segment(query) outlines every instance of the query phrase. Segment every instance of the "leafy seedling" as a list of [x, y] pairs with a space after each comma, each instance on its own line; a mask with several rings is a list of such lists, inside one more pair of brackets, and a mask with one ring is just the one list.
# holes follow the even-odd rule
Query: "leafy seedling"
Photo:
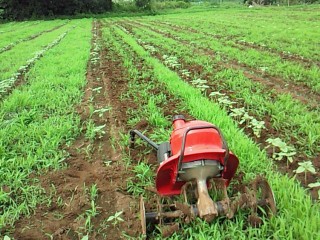
[[[294, 147], [290, 146], [289, 146], [279, 138], [274, 138], [276, 139], [270, 138], [265, 141], [270, 144], [267, 147], [273, 146], [273, 153], [272, 158], [276, 160], [281, 160], [285, 157], [287, 160], [287, 165], [288, 167], [288, 162], [292, 163], [293, 161], [293, 156], [296, 155], [296, 151]], [[276, 148], [277, 148], [281, 151], [280, 152], [276, 152]]]
[[118, 223], [125, 221], [119, 216], [124, 212], [122, 211], [118, 211], [120, 212], [116, 212], [114, 215], [110, 216], [109, 217], [107, 220], [107, 222], [111, 222], [113, 226], [118, 225], [116, 224], [120, 224]]
[[293, 171], [297, 173], [297, 174], [302, 173], [304, 172], [305, 176], [305, 184], [307, 180], [307, 173], [309, 172], [313, 174], [317, 173], [316, 172], [314, 167], [311, 161], [306, 161], [304, 162], [300, 162], [298, 163], [299, 167], [295, 170]]
[[265, 122], [263, 121], [259, 121], [254, 118], [250, 121], [252, 122], [250, 123], [252, 127], [254, 135], [259, 138], [260, 138], [260, 136], [262, 129], [266, 129], [265, 126]]

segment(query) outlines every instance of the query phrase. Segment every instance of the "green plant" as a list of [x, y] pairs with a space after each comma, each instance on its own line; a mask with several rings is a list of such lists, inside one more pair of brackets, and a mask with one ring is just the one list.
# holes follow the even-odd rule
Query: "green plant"
[[181, 64], [179, 64], [178, 59], [177, 57], [173, 56], [163, 55], [163, 58], [166, 65], [174, 69], [176, 69], [180, 68]]
[[98, 126], [95, 126], [94, 121], [90, 119], [87, 124], [87, 128], [85, 136], [90, 140], [93, 141], [96, 137], [101, 138], [102, 138], [105, 133], [104, 129], [106, 125], [106, 124]]
[[[293, 156], [296, 155], [296, 151], [294, 147], [290, 146], [289, 146], [279, 138], [270, 138], [265, 141], [270, 144], [268, 147], [272, 146], [273, 148], [273, 156], [272, 154], [273, 159], [277, 160], [281, 160], [285, 157], [287, 161], [288, 164], [288, 162], [292, 163], [293, 161]], [[276, 150], [277, 149], [281, 152], [276, 152]]]
[[246, 111], [245, 111], [244, 107], [240, 108], [233, 108], [231, 109], [231, 113], [229, 115], [234, 118], [239, 122], [241, 121], [241, 117], [245, 114]]
[[320, 187], [320, 182], [316, 182], [314, 183], [307, 184], [309, 185], [307, 186], [311, 188]]
[[196, 78], [198, 79], [195, 79], [191, 81], [192, 85], [196, 86], [195, 87], [200, 89], [201, 91], [202, 92], [203, 92], [210, 87], [207, 85], [205, 84], [207, 84], [207, 80], [204, 80], [200, 78]]
[[93, 113], [94, 115], [94, 113], [98, 113], [98, 114], [100, 118], [104, 116], [102, 115], [106, 112], [111, 110], [111, 107], [105, 107], [103, 108], [94, 110]]
[[148, 164], [142, 162], [135, 166], [133, 170], [135, 174], [135, 178], [131, 178], [127, 183], [127, 190], [128, 192], [134, 194], [132, 195], [138, 196], [145, 193], [145, 187], [151, 186], [153, 185], [153, 181], [154, 173]]
[[260, 138], [260, 136], [262, 129], [266, 129], [265, 126], [265, 122], [263, 121], [259, 121], [254, 118], [250, 121], [252, 122], [250, 123], [253, 130], [255, 136], [259, 138]]
[[98, 189], [96, 184], [93, 184], [90, 188], [90, 197], [91, 201], [93, 201], [97, 198], [98, 194]]
[[250, 124], [253, 119], [254, 119], [252, 115], [251, 117], [246, 111], [241, 118], [240, 122], [238, 123], [243, 124], [244, 122], [246, 126], [250, 127]]
[[109, 217], [107, 220], [107, 222], [111, 222], [113, 226], [118, 225], [116, 224], [120, 224], [118, 223], [125, 221], [121, 218], [121, 214], [124, 212], [122, 211], [118, 211], [120, 212], [116, 212], [114, 215], [110, 216]]
[[306, 161], [304, 162], [300, 162], [298, 163], [299, 167], [295, 170], [293, 171], [296, 172], [298, 174], [304, 172], [305, 176], [305, 183], [307, 180], [307, 173], [309, 172], [313, 174], [317, 173], [316, 172], [314, 167], [311, 161]]

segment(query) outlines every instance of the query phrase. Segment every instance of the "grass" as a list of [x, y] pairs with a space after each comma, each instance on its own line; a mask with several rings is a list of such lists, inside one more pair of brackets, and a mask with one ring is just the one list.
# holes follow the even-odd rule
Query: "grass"
[[[78, 20], [73, 22], [77, 27], [70, 31], [61, 43], [53, 48], [39, 61], [35, 65], [27, 75], [28, 84], [14, 90], [11, 95], [1, 103], [0, 112], [0, 136], [1, 140], [0, 149], [1, 180], [2, 186], [6, 186], [6, 192], [2, 187], [0, 192], [1, 206], [7, 206], [0, 209], [0, 228], [14, 223], [22, 214], [27, 215], [31, 214], [36, 205], [47, 200], [44, 195], [39, 196], [44, 191], [38, 186], [37, 178], [29, 178], [30, 174], [37, 174], [40, 169], [56, 169], [62, 166], [67, 153], [60, 149], [61, 145], [70, 143], [79, 133], [79, 116], [74, 114], [74, 106], [80, 101], [82, 94], [82, 88], [85, 83], [85, 71], [87, 62], [89, 58], [91, 20]], [[66, 67], [65, 61], [70, 62]]]
[[[268, 93], [268, 88], [247, 78], [242, 69], [225, 69], [227, 64], [235, 60], [255, 69], [262, 67], [287, 81], [310, 81], [309, 86], [314, 86], [319, 74], [319, 68], [313, 64], [313, 68], [307, 69], [289, 59], [283, 60], [279, 55], [302, 57], [313, 63], [320, 60], [315, 52], [318, 35], [315, 8], [310, 13], [295, 7], [288, 12], [285, 8], [229, 9], [215, 7], [206, 12], [200, 7], [198, 13], [177, 13], [173, 15], [132, 18], [107, 18], [103, 24], [104, 46], [94, 41], [91, 62], [97, 68], [101, 61], [99, 52], [103, 46], [114, 53], [114, 61], [120, 59], [126, 72], [128, 91], [118, 98], [125, 104], [131, 101], [134, 105], [128, 109], [127, 127], [133, 127], [141, 121], [147, 121], [147, 129], [140, 129], [156, 142], [166, 141], [171, 133], [168, 106], [174, 102], [177, 109], [170, 114], [186, 112], [192, 117], [210, 122], [220, 127], [231, 149], [240, 158], [240, 171], [244, 172], [246, 182], [260, 174], [268, 178], [276, 197], [278, 213], [259, 228], [254, 228], [247, 225], [245, 212], [239, 211], [233, 219], [224, 221], [220, 218], [209, 224], [199, 219], [183, 225], [181, 231], [172, 235], [169, 239], [319, 239], [320, 202], [312, 201], [307, 191], [293, 178], [280, 174], [265, 152], [239, 126], [238, 121], [245, 121], [249, 126], [251, 113], [255, 117], [257, 127], [265, 117], [272, 117], [271, 126], [286, 139], [302, 139], [294, 145], [304, 146], [305, 154], [312, 156], [319, 151], [319, 110], [302, 104], [288, 94]], [[81, 131], [80, 117], [75, 112], [75, 106], [81, 101], [89, 57], [92, 19], [75, 20], [52, 32], [45, 33], [30, 41], [23, 41], [29, 37], [63, 21], [9, 23], [0, 25], [0, 34], [7, 37], [2, 41], [3, 46], [16, 42], [12, 49], [1, 54], [3, 62], [0, 67], [0, 79], [10, 78], [37, 52], [66, 32], [65, 37], [31, 65], [29, 70], [25, 72], [26, 83], [18, 87], [0, 103], [0, 180], [2, 184], [0, 191], [0, 230], [13, 226], [16, 220], [23, 215], [31, 215], [38, 204], [50, 204], [51, 198], [39, 185], [38, 174], [45, 174], [47, 170], [62, 168], [68, 155], [61, 147], [71, 144]], [[135, 177], [127, 179], [127, 191], [134, 197], [146, 195], [145, 186], [153, 186], [157, 165], [149, 164], [151, 151], [148, 147], [133, 157], [127, 149], [128, 132], [120, 132], [121, 142], [111, 135], [110, 140], [113, 150], [123, 152], [124, 160], [116, 164], [125, 164], [128, 171], [133, 171]], [[79, 221], [83, 224], [77, 234], [87, 240], [98, 228], [106, 234], [108, 226], [113, 225], [117, 228], [123, 220], [123, 212], [119, 210], [94, 227], [96, 218], [101, 212], [97, 202], [99, 191], [97, 184], [83, 187], [85, 196], [90, 200], [90, 206], [79, 215]], [[102, 145], [96, 146], [94, 140], [105, 135], [106, 125], [94, 122], [92, 116], [98, 116], [102, 121], [107, 112], [111, 110], [110, 106], [97, 105], [93, 96], [89, 107], [89, 118], [85, 120], [88, 146], [84, 152], [91, 159], [92, 150], [103, 151]], [[230, 117], [232, 101], [239, 107], [243, 107], [248, 115], [247, 120], [238, 116]], [[196, 73], [186, 68], [190, 65], [203, 67]], [[7, 44], [12, 33], [20, 33], [19, 37]], [[101, 159], [107, 167], [113, 163], [113, 159]], [[314, 169], [306, 163], [303, 174]], [[215, 56], [203, 54], [205, 50], [215, 51]], [[92, 93], [101, 94], [101, 88], [92, 88]], [[183, 28], [195, 28], [198, 32], [187, 32]], [[207, 85], [217, 95], [209, 96]], [[63, 214], [56, 213], [56, 220], [63, 218]], [[62, 205], [64, 200], [58, 197], [57, 204]], [[51, 194], [58, 194], [53, 185]], [[162, 239], [160, 235], [154, 234], [154, 239]], [[141, 145], [142, 141], [137, 140], [137, 146]], [[223, 99], [217, 92], [225, 94]], [[154, 21], [159, 23], [155, 29]], [[182, 30], [175, 29], [180, 25]], [[296, 39], [288, 37], [295, 35]]]
[[[24, 28], [18, 31], [3, 33], [1, 35], [0, 49], [0, 53], [5, 50], [5, 49], [10, 47], [11, 48], [21, 42], [29, 40], [31, 38], [36, 37], [40, 34], [45, 33], [43, 32], [49, 31], [55, 27], [60, 26], [63, 24], [67, 23], [67, 21], [60, 20], [57, 20], [53, 21], [44, 21], [40, 23], [35, 26], [33, 25], [27, 26]], [[17, 26], [13, 28], [17, 30]]]
[[26, 65], [28, 60], [35, 56], [36, 53], [52, 42], [56, 39], [62, 34], [66, 32], [71, 28], [72, 24], [68, 24], [58, 29], [53, 31], [42, 35], [32, 40], [20, 43], [15, 47], [9, 51], [3, 52], [1, 55], [2, 63], [0, 67], [0, 82], [7, 79], [12, 77], [19, 69], [21, 67]]

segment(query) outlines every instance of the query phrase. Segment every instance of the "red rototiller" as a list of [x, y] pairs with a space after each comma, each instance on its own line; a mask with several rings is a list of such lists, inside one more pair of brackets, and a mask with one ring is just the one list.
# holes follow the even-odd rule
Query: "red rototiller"
[[[163, 235], [167, 236], [179, 229], [179, 221], [175, 221], [178, 218], [186, 222], [198, 217], [210, 222], [218, 216], [225, 216], [230, 219], [238, 209], [250, 209], [249, 222], [256, 226], [261, 224], [260, 214], [263, 213], [269, 215], [275, 214], [276, 208], [273, 193], [267, 181], [263, 177], [259, 176], [247, 187], [244, 188], [243, 192], [230, 199], [227, 194], [227, 188], [238, 167], [239, 161], [237, 157], [228, 149], [228, 146], [220, 130], [215, 126], [207, 122], [196, 120], [187, 122], [181, 114], [173, 117], [173, 132], [171, 133], [170, 142], [165, 142], [158, 145], [135, 129], [130, 132], [131, 147], [134, 143], [135, 135], [137, 135], [154, 148], [157, 152], [157, 158], [159, 165], [156, 176], [156, 187], [157, 197], [154, 205], [156, 205], [146, 212], [146, 206], [141, 196], [140, 205], [142, 229], [142, 234], [147, 234], [150, 225], [159, 224]], [[183, 202], [173, 201], [165, 201], [171, 196], [182, 195]], [[214, 197], [219, 199], [213, 200], [208, 193], [211, 188], [214, 195], [221, 195]]]

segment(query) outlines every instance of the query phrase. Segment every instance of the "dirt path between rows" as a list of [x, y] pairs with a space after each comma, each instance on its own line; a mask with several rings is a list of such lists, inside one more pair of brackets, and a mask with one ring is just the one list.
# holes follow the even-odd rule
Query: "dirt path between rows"
[[[41, 186], [45, 189], [47, 195], [52, 195], [52, 202], [48, 205], [42, 204], [35, 210], [35, 214], [29, 218], [25, 217], [21, 218], [16, 224], [13, 236], [17, 239], [79, 239], [88, 234], [89, 239], [123, 239], [122, 230], [135, 237], [140, 229], [140, 223], [137, 219], [138, 203], [126, 193], [126, 180], [132, 175], [130, 168], [126, 169], [122, 156], [122, 148], [119, 143], [120, 139], [120, 133], [126, 133], [126, 111], [129, 105], [124, 105], [120, 100], [120, 95], [127, 90], [125, 72], [115, 54], [102, 46], [100, 23], [94, 22], [91, 55], [87, 70], [87, 83], [83, 100], [77, 109], [81, 117], [83, 128], [82, 132], [70, 147], [65, 147], [70, 156], [64, 161], [68, 166], [64, 169], [45, 173], [39, 178]], [[95, 126], [103, 126], [103, 133], [97, 134], [95, 138], [88, 139], [91, 132], [89, 121], [93, 122]], [[116, 213], [120, 213], [119, 217], [125, 221], [115, 220], [108, 221], [109, 216], [115, 216]], [[93, 109], [98, 111], [93, 113]]]

